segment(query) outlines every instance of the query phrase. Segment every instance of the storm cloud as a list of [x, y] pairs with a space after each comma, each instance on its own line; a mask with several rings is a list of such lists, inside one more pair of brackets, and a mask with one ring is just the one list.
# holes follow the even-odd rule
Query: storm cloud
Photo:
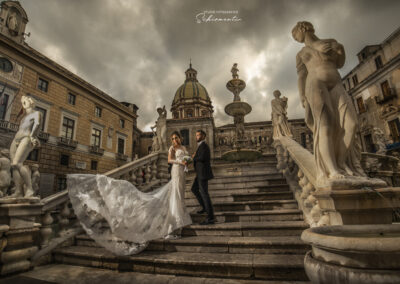
[[[400, 26], [400, 1], [369, 1], [365, 0], [319, 1], [290, 0], [284, 1], [260, 0], [238, 1], [170, 0], [166, 1], [154, 0], [147, 1], [119, 0], [20, 0], [30, 19], [26, 30], [32, 34], [27, 40], [28, 44], [118, 100], [136, 103], [139, 108], [138, 127], [146, 131], [156, 118], [156, 107], [164, 105], [170, 108], [175, 92], [185, 79], [184, 71], [188, 68], [190, 57], [198, 75], [198, 79], [207, 89], [214, 105], [216, 126], [232, 122], [224, 112], [225, 105], [232, 101], [232, 94], [224, 87], [231, 76], [230, 69], [233, 63], [238, 63], [240, 77], [246, 81], [247, 87], [240, 97], [252, 105], [254, 111], [246, 117], [246, 122], [270, 119], [270, 102], [273, 90], [278, 89], [289, 98], [289, 118], [301, 118], [305, 116], [298, 97], [295, 63], [295, 55], [302, 46], [291, 38], [291, 29], [298, 21], [307, 20], [314, 24], [317, 35], [322, 38], [334, 38], [344, 45], [347, 53], [347, 61], [341, 72], [343, 76], [357, 64], [356, 53], [366, 45], [379, 43]], [[216, 17], [231, 17], [235, 15], [240, 20], [228, 22], [207, 22], [197, 23], [196, 16], [205, 11], [230, 11], [234, 14], [215, 13]]]

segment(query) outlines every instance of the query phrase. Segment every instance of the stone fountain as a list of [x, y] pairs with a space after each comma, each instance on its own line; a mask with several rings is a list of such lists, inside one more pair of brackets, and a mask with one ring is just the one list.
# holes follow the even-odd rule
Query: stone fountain
[[248, 140], [245, 134], [244, 120], [244, 116], [250, 113], [252, 109], [248, 103], [241, 101], [240, 94], [245, 88], [246, 86], [245, 82], [241, 79], [239, 79], [237, 64], [236, 62], [231, 69], [232, 75], [232, 79], [227, 82], [226, 86], [229, 91], [233, 93], [234, 97], [233, 102], [226, 105], [225, 109], [225, 113], [234, 118], [235, 132], [234, 142], [233, 145], [233, 149], [224, 153], [222, 156], [222, 158], [228, 161], [254, 161], [262, 156], [261, 152], [256, 150], [250, 149], [246, 149], [246, 145], [248, 144]]

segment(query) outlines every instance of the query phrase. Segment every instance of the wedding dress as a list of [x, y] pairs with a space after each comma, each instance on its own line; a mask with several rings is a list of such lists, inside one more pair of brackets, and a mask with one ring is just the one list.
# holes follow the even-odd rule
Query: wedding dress
[[171, 180], [160, 188], [148, 193], [142, 192], [129, 182], [124, 180], [118, 180], [102, 175], [74, 174], [68, 175], [67, 182], [71, 202], [76, 215], [87, 234], [99, 244], [117, 255], [127, 255], [136, 254], [145, 249], [149, 241], [164, 237], [177, 229], [193, 223], [184, 203], [185, 181], [184, 166], [180, 163], [188, 153], [183, 149], [178, 148], [175, 152], [175, 159], [171, 171]]

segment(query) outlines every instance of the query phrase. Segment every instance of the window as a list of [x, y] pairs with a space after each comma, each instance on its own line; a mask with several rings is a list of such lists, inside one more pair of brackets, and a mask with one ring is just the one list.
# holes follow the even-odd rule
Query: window
[[97, 170], [98, 165], [98, 161], [92, 160], [91, 163], [91, 170]]
[[94, 128], [92, 128], [91, 143], [94, 146], [100, 147], [101, 141], [101, 130]]
[[194, 117], [193, 116], [193, 110], [189, 109], [189, 111], [188, 109], [186, 113], [187, 117], [188, 118]]
[[305, 149], [307, 145], [306, 137], [306, 133], [302, 132], [301, 135], [300, 139], [301, 137], [301, 144]]
[[209, 115], [208, 114], [206, 110], [202, 110], [201, 112], [201, 116], [205, 117]]
[[69, 166], [69, 162], [70, 156], [65, 154], [61, 154], [60, 159], [60, 165], [67, 166]]
[[3, 57], [4, 58], [0, 58], [0, 70], [4, 72], [8, 73], [13, 71], [13, 66], [11, 62], [7, 59]]
[[124, 154], [125, 152], [125, 139], [119, 137], [118, 139], [117, 148], [117, 152], [120, 154]]
[[8, 101], [9, 99], [9, 95], [5, 94], [4, 93], [2, 97], [1, 95], [0, 104], [0, 119], [4, 120], [7, 112]]
[[383, 67], [383, 65], [382, 61], [381, 56], [377, 56], [375, 59], [376, 68], [379, 69]]
[[62, 133], [62, 137], [69, 139], [73, 139], [74, 130], [75, 122], [74, 120], [66, 117], [63, 118]]
[[354, 75], [352, 78], [354, 86], [358, 85], [358, 79], [357, 75]]
[[124, 119], [120, 119], [119, 121], [121, 129], [122, 128], [126, 127], [125, 126], [125, 120]]
[[38, 161], [39, 157], [39, 149], [33, 149], [29, 154], [27, 158], [27, 160], [34, 161]]
[[181, 132], [180, 133], [182, 138], [182, 145], [187, 146], [190, 144], [189, 137], [189, 130], [187, 129], [183, 129], [179, 131]]
[[364, 136], [365, 147], [367, 152], [373, 153], [377, 150], [375, 150], [375, 146], [373, 142], [372, 135], [370, 134]]
[[400, 142], [399, 132], [400, 126], [399, 119], [397, 118], [393, 120], [388, 122], [389, 127], [393, 141], [394, 143], [399, 142]]
[[95, 116], [97, 117], [101, 117], [102, 115], [102, 108], [101, 108], [97, 106], [95, 108]]
[[175, 112], [174, 111], [173, 116], [175, 119], [179, 118], [179, 113], [178, 112]]
[[44, 92], [47, 92], [48, 90], [48, 81], [45, 80], [41, 78], [39, 78], [38, 81], [38, 89]]
[[358, 97], [356, 101], [357, 101], [357, 104], [359, 113], [363, 113], [367, 111], [366, 110], [363, 98], [362, 97]]
[[35, 110], [39, 111], [42, 115], [42, 119], [40, 127], [40, 130], [44, 132], [45, 122], [46, 120], [47, 110], [43, 108], [39, 107], [35, 107]]
[[71, 105], [75, 105], [76, 103], [76, 95], [69, 93], [68, 94], [68, 103]]
[[384, 98], [386, 98], [390, 97], [391, 93], [391, 92], [388, 81], [387, 80], [382, 83], [381, 82], [381, 87], [382, 93]]
[[64, 177], [60, 177], [58, 178], [57, 179], [57, 190], [61, 191], [62, 190], [66, 189], [67, 185], [67, 179]]

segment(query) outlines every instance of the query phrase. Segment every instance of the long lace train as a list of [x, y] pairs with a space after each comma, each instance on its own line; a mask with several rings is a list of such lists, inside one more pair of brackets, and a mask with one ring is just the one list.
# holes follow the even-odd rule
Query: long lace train
[[184, 205], [184, 184], [185, 176], [181, 165], [173, 165], [171, 174], [174, 178], [163, 186], [149, 193], [143, 193], [128, 181], [118, 180], [102, 175], [72, 174], [68, 175], [67, 182], [71, 202], [77, 216], [87, 234], [99, 244], [117, 255], [126, 255], [137, 254], [146, 248], [149, 241], [163, 237], [177, 229], [193, 223]]

